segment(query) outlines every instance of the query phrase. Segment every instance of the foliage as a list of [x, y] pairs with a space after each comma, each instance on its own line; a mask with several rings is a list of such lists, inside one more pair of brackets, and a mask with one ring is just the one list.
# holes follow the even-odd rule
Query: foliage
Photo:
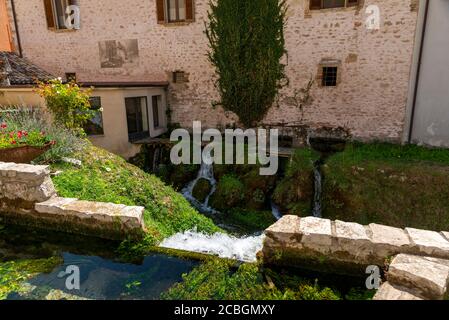
[[[11, 106], [6, 110], [0, 110], [0, 122], [4, 123], [9, 131], [17, 132], [22, 131], [22, 139], [24, 132], [28, 132], [27, 143], [31, 145], [39, 146], [43, 143], [54, 141], [52, 148], [33, 162], [38, 163], [51, 163], [59, 161], [60, 159], [80, 150], [88, 143], [83, 139], [78, 137], [76, 133], [66, 128], [56, 124], [52, 124], [45, 113], [38, 109]], [[40, 133], [44, 133], [43, 137]]]
[[268, 110], [274, 103], [279, 90], [286, 83], [285, 66], [280, 60], [286, 53], [284, 35], [284, 29], [287, 7], [285, 0], [267, 0], [251, 1], [229, 0], [219, 0], [210, 2], [209, 22], [206, 26], [206, 33], [210, 45], [209, 60], [216, 69], [218, 77], [216, 86], [221, 96], [221, 104], [225, 109], [233, 112], [238, 115], [242, 124], [250, 128], [264, 118]]
[[156, 244], [161, 240], [176, 233], [196, 228], [202, 232], [211, 233], [220, 231], [211, 220], [198, 213], [181, 195], [155, 177], [128, 163], [123, 159], [104, 150], [89, 145], [85, 150], [74, 155], [74, 157], [81, 160], [83, 164], [81, 168], [54, 165], [54, 169], [64, 169], [63, 173], [52, 179], [60, 196], [78, 198], [84, 200], [100, 201], [141, 206], [145, 207], [144, 219], [147, 230], [147, 236], [140, 244], [126, 243], [123, 250], [145, 251], [148, 247]]
[[0, 263], [0, 300], [6, 299], [9, 294], [13, 292], [17, 292], [21, 290], [21, 284], [25, 281], [40, 273], [46, 273], [50, 272], [58, 265], [62, 263], [62, 258], [58, 257], [52, 257], [47, 259], [13, 261], [2, 263]]
[[47, 106], [51, 113], [55, 122], [71, 130], [75, 130], [81, 133], [83, 133], [82, 127], [87, 121], [95, 116], [95, 111], [91, 109], [89, 99], [92, 89], [81, 89], [75, 82], [63, 83], [60, 78], [51, 80], [47, 83], [39, 82], [37, 92], [41, 97], [45, 98]]
[[183, 276], [183, 282], [175, 285], [162, 295], [162, 299], [173, 300], [177, 299], [184, 300], [296, 300], [300, 299], [305, 300], [335, 300], [339, 299], [338, 295], [328, 288], [321, 288], [317, 285], [310, 284], [307, 280], [299, 278], [294, 287], [280, 288], [273, 284], [267, 283], [258, 265], [254, 264], [242, 264], [237, 269], [234, 262], [232, 262], [215, 259], [202, 264], [191, 272]]
[[229, 223], [237, 225], [242, 229], [248, 233], [264, 230], [276, 222], [276, 221], [271, 211], [254, 210], [235, 208], [231, 208], [226, 212], [225, 217], [225, 221], [229, 221]]

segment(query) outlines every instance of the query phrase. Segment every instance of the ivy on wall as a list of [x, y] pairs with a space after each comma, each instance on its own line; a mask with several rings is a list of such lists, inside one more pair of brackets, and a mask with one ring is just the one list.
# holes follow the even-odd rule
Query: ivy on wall
[[288, 82], [285, 73], [285, 66], [281, 61], [282, 57], [286, 54], [284, 32], [287, 6], [285, 0], [261, 0], [253, 1], [231, 0], [216, 0], [210, 2], [209, 22], [206, 26], [206, 34], [209, 40], [210, 49], [208, 56], [210, 61], [216, 69], [218, 77], [216, 84], [222, 100], [215, 105], [222, 105], [225, 110], [231, 111], [238, 115], [241, 123], [247, 127], [254, 126], [264, 118], [270, 107], [274, 104], [279, 90]]

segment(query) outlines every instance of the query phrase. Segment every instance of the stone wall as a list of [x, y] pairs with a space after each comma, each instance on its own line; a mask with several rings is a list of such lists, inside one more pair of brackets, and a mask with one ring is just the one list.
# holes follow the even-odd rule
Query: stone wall
[[[403, 130], [406, 100], [417, 15], [417, 0], [363, 0], [363, 7], [309, 11], [309, 0], [288, 0], [289, 11], [285, 34], [288, 57], [287, 73], [291, 84], [281, 92], [279, 108], [273, 107], [265, 119], [266, 123], [297, 123], [301, 118], [301, 113], [295, 104], [294, 93], [304, 87], [310, 78], [318, 76], [320, 62], [331, 59], [340, 63], [340, 84], [336, 87], [322, 87], [316, 82], [312, 89], [313, 103], [306, 108], [304, 122], [312, 126], [328, 125], [335, 126], [348, 126], [356, 137], [366, 139], [379, 138], [399, 141]], [[192, 120], [201, 120], [207, 126], [223, 126], [236, 120], [234, 116], [225, 114], [220, 108], [212, 109], [211, 102], [219, 98], [214, 87], [214, 71], [206, 57], [208, 46], [204, 31], [204, 23], [207, 19], [208, 0], [195, 0], [195, 22], [187, 24], [167, 25], [157, 23], [155, 0], [136, 0], [132, 4], [118, 0], [78, 0], [81, 10], [81, 29], [76, 31], [52, 31], [47, 29], [42, 0], [15, 0], [24, 56], [54, 74], [63, 76], [67, 72], [76, 72], [80, 82], [101, 81], [170, 81], [169, 98], [172, 111], [172, 120], [186, 127], [192, 126]], [[101, 68], [99, 54], [99, 41], [138, 39], [139, 59], [137, 64], [120, 68]], [[368, 16], [365, 11], [371, 4], [380, 7], [380, 29], [372, 31], [364, 27]], [[185, 71], [187, 80], [183, 83], [173, 83], [172, 73], [178, 70]]]
[[371, 265], [383, 266], [388, 259], [402, 253], [416, 255], [423, 255], [438, 258], [449, 259], [449, 233], [421, 230], [409, 228], [401, 229], [375, 224], [364, 226], [358, 224], [311, 217], [301, 218], [297, 216], [285, 216], [265, 231], [266, 237], [264, 242], [263, 253], [264, 262], [268, 264], [291, 266], [305, 266], [318, 269], [329, 269], [345, 273], [357, 270], [361, 271], [360, 276], [364, 276], [366, 266]]
[[0, 218], [8, 223], [30, 226], [46, 229], [113, 239], [124, 239], [128, 237], [136, 238], [143, 235], [144, 228], [143, 216], [144, 208], [107, 203], [84, 201], [57, 197], [48, 166], [40, 166], [0, 162]]

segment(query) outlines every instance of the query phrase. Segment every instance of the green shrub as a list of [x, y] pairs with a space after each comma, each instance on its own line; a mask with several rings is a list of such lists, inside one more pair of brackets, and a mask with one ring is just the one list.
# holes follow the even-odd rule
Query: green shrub
[[55, 122], [69, 129], [82, 133], [84, 132], [82, 128], [87, 121], [95, 116], [95, 111], [92, 110], [89, 99], [92, 89], [82, 89], [74, 82], [63, 84], [60, 78], [51, 80], [47, 83], [39, 82], [37, 91], [39, 95], [45, 99], [47, 106], [51, 113]]
[[217, 185], [216, 192], [212, 195], [211, 200], [211, 206], [216, 209], [224, 211], [231, 208], [239, 206], [244, 198], [245, 190], [245, 186], [238, 178], [233, 175], [224, 175], [220, 180]]

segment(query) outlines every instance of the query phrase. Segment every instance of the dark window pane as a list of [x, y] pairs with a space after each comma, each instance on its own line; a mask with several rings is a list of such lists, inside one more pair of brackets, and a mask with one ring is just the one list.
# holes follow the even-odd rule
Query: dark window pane
[[323, 0], [323, 8], [330, 8], [345, 7], [345, 0]]
[[153, 95], [152, 100], [153, 119], [154, 128], [159, 128], [160, 126], [159, 110], [159, 106], [160, 96], [154, 96]]
[[84, 125], [84, 130], [87, 135], [102, 135], [104, 134], [101, 102], [101, 98], [99, 97], [92, 97], [88, 99], [90, 103], [91, 109], [96, 111], [96, 113], [94, 117], [86, 122]]
[[323, 74], [322, 85], [325, 86], [336, 86], [337, 84], [337, 78], [338, 68], [336, 67], [323, 67]]
[[149, 132], [148, 127], [148, 117], [146, 101], [146, 97], [133, 97], [131, 98], [125, 98], [125, 104], [126, 110], [129, 139], [133, 140], [145, 137], [147, 137]]

